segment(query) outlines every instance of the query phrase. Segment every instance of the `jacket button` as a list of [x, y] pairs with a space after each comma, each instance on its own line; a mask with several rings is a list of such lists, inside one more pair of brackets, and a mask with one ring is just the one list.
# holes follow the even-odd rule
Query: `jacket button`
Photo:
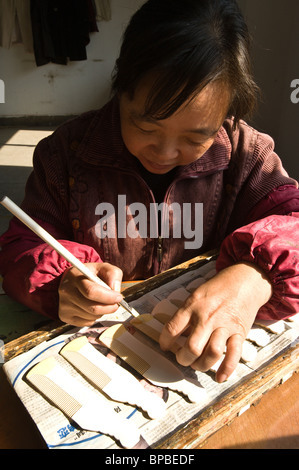
[[73, 219], [72, 222], [72, 226], [74, 230], [78, 230], [80, 227], [80, 220], [78, 219]]

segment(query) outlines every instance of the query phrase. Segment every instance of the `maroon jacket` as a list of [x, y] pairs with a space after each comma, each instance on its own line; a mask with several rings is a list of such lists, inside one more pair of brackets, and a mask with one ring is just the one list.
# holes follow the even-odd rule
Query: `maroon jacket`
[[[83, 262], [107, 261], [120, 267], [124, 273], [124, 280], [145, 279], [210, 249], [220, 247], [217, 269], [221, 269], [241, 260], [257, 263], [269, 275], [274, 287], [273, 298], [258, 312], [262, 318], [283, 318], [299, 312], [299, 266], [298, 245], [299, 223], [299, 192], [297, 183], [286, 174], [278, 157], [275, 153], [273, 140], [269, 136], [259, 133], [242, 121], [235, 131], [230, 120], [225, 121], [212, 146], [198, 161], [178, 169], [175, 178], [167, 189], [164, 203], [203, 203], [203, 242], [200, 248], [186, 250], [183, 226], [180, 239], [173, 236], [173, 227], [181, 221], [174, 220], [175, 213], [169, 215], [170, 235], [162, 240], [149, 234], [144, 238], [120, 238], [118, 220], [115, 224], [115, 237], [100, 238], [97, 229], [100, 217], [97, 211], [99, 203], [108, 203], [117, 209], [120, 195], [126, 198], [127, 207], [139, 201], [148, 209], [146, 222], [149, 229], [149, 206], [155, 202], [153, 193], [140, 174], [136, 160], [125, 147], [121, 137], [118, 100], [115, 98], [100, 110], [92, 111], [64, 124], [51, 135], [39, 143], [34, 153], [34, 170], [29, 178], [22, 208], [71, 251]], [[18, 221], [13, 219], [9, 229], [1, 238], [0, 271], [4, 278], [3, 288], [12, 297], [40, 313], [56, 318], [58, 309], [58, 287], [61, 275], [68, 266], [67, 262]], [[133, 216], [127, 213], [126, 223], [132, 222]]]

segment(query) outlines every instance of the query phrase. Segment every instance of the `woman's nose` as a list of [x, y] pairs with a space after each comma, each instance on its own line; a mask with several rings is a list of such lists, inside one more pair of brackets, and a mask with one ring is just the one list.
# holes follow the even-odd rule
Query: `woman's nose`
[[155, 158], [156, 158], [156, 162], [161, 164], [171, 162], [177, 160], [177, 159], [179, 155], [179, 150], [176, 143], [174, 139], [167, 139], [162, 140], [158, 141], [160, 142], [155, 143], [153, 150]]

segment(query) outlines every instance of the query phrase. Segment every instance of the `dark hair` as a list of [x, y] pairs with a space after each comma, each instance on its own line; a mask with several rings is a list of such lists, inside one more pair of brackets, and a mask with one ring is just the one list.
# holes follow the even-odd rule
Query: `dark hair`
[[117, 93], [127, 92], [133, 99], [135, 89], [142, 79], [151, 72], [156, 72], [157, 79], [153, 85], [147, 100], [145, 114], [156, 119], [164, 119], [170, 116], [182, 105], [190, 100], [209, 83], [216, 80], [221, 80], [227, 83], [232, 94], [231, 106], [228, 115], [234, 117], [236, 123], [252, 112], [255, 106], [258, 88], [253, 79], [251, 68], [250, 51], [250, 36], [242, 14], [235, 0], [148, 0], [133, 16], [124, 34], [121, 50], [114, 70], [112, 90]]

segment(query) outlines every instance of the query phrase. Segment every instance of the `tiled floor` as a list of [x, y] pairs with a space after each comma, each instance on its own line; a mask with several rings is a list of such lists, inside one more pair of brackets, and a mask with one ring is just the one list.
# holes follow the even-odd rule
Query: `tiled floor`
[[[27, 179], [32, 169], [32, 158], [35, 146], [40, 140], [53, 132], [53, 129], [24, 129], [0, 127], [0, 197], [5, 195], [11, 198], [15, 203], [20, 204], [23, 198], [25, 185]], [[2, 234], [8, 226], [9, 220], [11, 217], [7, 210], [0, 206], [0, 233]]]

